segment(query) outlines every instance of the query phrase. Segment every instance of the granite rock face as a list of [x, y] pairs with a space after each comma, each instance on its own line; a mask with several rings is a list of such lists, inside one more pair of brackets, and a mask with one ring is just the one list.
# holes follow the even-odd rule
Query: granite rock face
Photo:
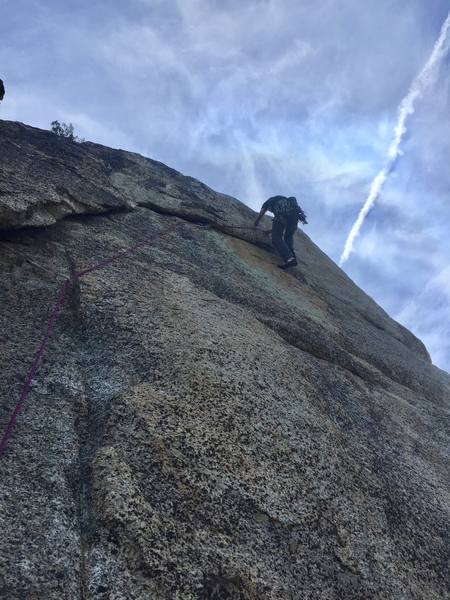
[[384, 600], [441, 599], [450, 597], [450, 472], [449, 443], [450, 375], [433, 366], [422, 343], [385, 313], [299, 230], [295, 238], [300, 267], [283, 273], [265, 235], [248, 228], [256, 215], [241, 203], [150, 159], [89, 143], [75, 144], [21, 124], [0, 121], [0, 293], [1, 343], [0, 414], [1, 436], [20, 396], [61, 289], [62, 279], [103, 261], [174, 223], [177, 227], [115, 261], [70, 282], [40, 364], [0, 462], [0, 598], [36, 600], [204, 599], [229, 600]]

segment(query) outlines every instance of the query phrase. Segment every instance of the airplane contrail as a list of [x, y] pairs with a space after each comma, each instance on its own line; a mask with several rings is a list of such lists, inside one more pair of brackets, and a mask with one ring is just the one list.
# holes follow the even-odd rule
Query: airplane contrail
[[434, 67], [442, 58], [444, 54], [444, 46], [450, 26], [450, 11], [441, 29], [439, 37], [427, 62], [422, 70], [412, 83], [407, 94], [398, 107], [398, 118], [397, 123], [394, 129], [395, 136], [389, 148], [384, 166], [375, 178], [372, 183], [369, 195], [354, 224], [350, 232], [345, 244], [344, 250], [340, 258], [339, 267], [346, 261], [353, 250], [354, 241], [358, 234], [366, 216], [373, 206], [375, 201], [379, 194], [382, 186], [393, 167], [397, 158], [401, 154], [400, 145], [403, 136], [406, 131], [405, 123], [406, 117], [414, 112], [414, 102], [422, 93], [431, 80]]

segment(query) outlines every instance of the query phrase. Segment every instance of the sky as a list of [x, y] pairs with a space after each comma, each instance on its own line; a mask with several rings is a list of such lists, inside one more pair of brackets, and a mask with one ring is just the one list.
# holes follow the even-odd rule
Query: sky
[[[424, 341], [435, 365], [450, 372], [450, 32], [442, 30], [450, 13], [450, 0], [195, 0], [3, 0], [0, 27], [0, 75], [7, 91], [0, 107], [0, 117], [49, 130], [53, 120], [72, 125], [77, 136], [96, 143], [139, 153], [198, 179], [219, 192], [234, 196], [257, 211], [270, 195], [295, 195], [309, 220], [304, 232], [392, 317]], [[349, 237], [365, 204], [367, 209], [350, 244]]]

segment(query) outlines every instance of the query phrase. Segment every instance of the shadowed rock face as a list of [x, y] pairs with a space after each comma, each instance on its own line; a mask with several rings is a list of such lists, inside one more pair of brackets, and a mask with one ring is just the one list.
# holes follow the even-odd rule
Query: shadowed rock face
[[105, 267], [70, 282], [48, 344], [6, 449], [0, 457], [0, 558], [0, 599], [118, 599], [313, 600], [443, 599], [449, 595], [449, 434], [450, 376], [432, 365], [422, 343], [387, 315], [300, 231], [295, 235], [300, 267], [282, 273], [263, 233], [239, 228], [251, 225], [255, 214], [241, 203], [150, 159], [89, 143], [75, 144], [21, 124], [0, 121], [0, 304], [1, 330], [0, 427], [3, 435], [45, 331], [63, 282], [34, 264], [69, 276], [109, 257], [175, 222], [178, 227]]

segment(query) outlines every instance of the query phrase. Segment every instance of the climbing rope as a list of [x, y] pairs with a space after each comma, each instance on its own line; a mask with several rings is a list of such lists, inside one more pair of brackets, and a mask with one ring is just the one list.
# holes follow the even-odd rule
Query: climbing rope
[[[38, 366], [46, 345], [69, 282], [107, 265], [144, 245], [154, 238], [159, 237], [167, 233], [183, 223], [177, 222], [164, 229], [154, 233], [137, 243], [123, 251], [93, 266], [87, 268], [69, 277], [38, 264], [27, 257], [0, 242], [0, 244], [12, 252], [19, 255], [32, 265], [54, 275], [58, 279], [64, 279], [63, 284], [40, 347], [32, 366], [25, 385], [19, 400], [13, 412], [5, 434], [0, 444], [0, 453], [1, 455], [7, 443], [24, 400], [27, 394], [35, 372]], [[224, 226], [233, 229], [258, 229], [252, 226]], [[207, 228], [212, 226], [210, 224], [198, 223], [197, 226]], [[134, 227], [129, 228], [137, 231]]]
[[[70, 277], [66, 277], [59, 294], [56, 304], [40, 347], [32, 366], [25, 385], [19, 400], [13, 412], [5, 434], [0, 444], [0, 454], [2, 453], [6, 445], [29, 388], [35, 372], [37, 368], [46, 345], [61, 304], [67, 288], [70, 281], [74, 280], [88, 273], [101, 268], [133, 251], [147, 243], [154, 238], [159, 237], [167, 233], [183, 223], [181, 221], [175, 223], [164, 229], [154, 233], [125, 250], [91, 267], [82, 270]], [[32, 261], [28, 261], [36, 266], [57, 275], [57, 273], [43, 267]]]

